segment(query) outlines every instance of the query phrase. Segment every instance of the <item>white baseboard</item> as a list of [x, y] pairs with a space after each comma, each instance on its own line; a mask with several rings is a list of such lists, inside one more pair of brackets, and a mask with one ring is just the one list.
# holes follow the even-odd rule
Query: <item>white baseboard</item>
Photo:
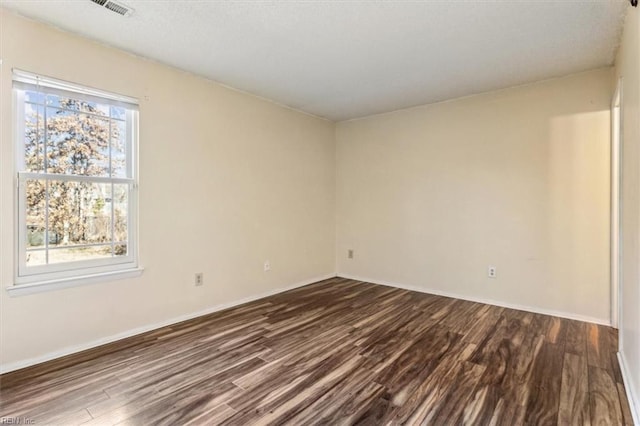
[[516, 304], [489, 299], [475, 297], [467, 295], [409, 285], [362, 277], [339, 273], [336, 276], [344, 278], [392, 287], [413, 291], [441, 296], [455, 298], [473, 302], [487, 304], [512, 309], [553, 316], [608, 326], [612, 326], [610, 319], [603, 319], [576, 314], [523, 305]]
[[[212, 307], [133, 329], [83, 344], [76, 345], [35, 357], [7, 364], [0, 365], [0, 374], [6, 373], [69, 355], [110, 343], [160, 328], [198, 317], [247, 303], [320, 281], [336, 277], [350, 279], [398, 288], [424, 293], [437, 295], [525, 311], [594, 323], [609, 326], [611, 321], [556, 311], [548, 310], [521, 305], [481, 298], [477, 298], [459, 294], [426, 288], [343, 274], [337, 274], [333, 273], [302, 281], [285, 287], [277, 288], [261, 294], [245, 298], [237, 301], [216, 305]], [[625, 381], [625, 388], [630, 388]]]
[[617, 354], [621, 372], [623, 379], [626, 393], [634, 423], [636, 426], [640, 426], [640, 401], [630, 381], [630, 375], [624, 354], [622, 352], [618, 352]]
[[302, 281], [285, 287], [278, 288], [253, 296], [234, 301], [213, 306], [209, 308], [140, 327], [82, 344], [72, 346], [56, 351], [50, 352], [41, 356], [31, 358], [7, 364], [0, 365], [0, 374], [6, 373], [38, 364], [100, 346], [167, 326], [202, 316], [257, 300], [304, 286], [328, 279], [336, 277], [336, 273], [332, 273]]

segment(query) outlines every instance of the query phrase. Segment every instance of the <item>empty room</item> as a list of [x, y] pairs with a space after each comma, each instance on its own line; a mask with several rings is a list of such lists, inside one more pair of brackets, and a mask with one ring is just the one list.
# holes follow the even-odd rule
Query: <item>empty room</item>
[[0, 0], [0, 425], [640, 425], [640, 11], [635, 0], [214, 1], [84, 0]]

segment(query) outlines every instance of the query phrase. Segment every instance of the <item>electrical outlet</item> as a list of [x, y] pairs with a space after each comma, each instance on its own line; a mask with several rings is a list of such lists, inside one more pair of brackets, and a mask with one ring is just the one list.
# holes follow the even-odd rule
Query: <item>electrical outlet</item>
[[347, 256], [349, 259], [353, 259], [354, 257], [354, 251], [353, 249], [349, 249], [348, 252]]
[[497, 268], [494, 266], [489, 266], [487, 270], [487, 276], [490, 278], [496, 278], [497, 276]]
[[195, 286], [202, 286], [203, 284], [203, 273], [200, 272], [195, 274]]
[[271, 268], [270, 261], [268, 260], [264, 262], [264, 272], [266, 272], [270, 271]]

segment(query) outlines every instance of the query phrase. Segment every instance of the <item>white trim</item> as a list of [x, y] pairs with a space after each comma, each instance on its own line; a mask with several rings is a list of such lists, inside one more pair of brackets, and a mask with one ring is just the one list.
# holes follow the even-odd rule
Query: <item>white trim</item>
[[127, 184], [131, 185], [135, 184], [135, 180], [132, 178], [124, 178], [100, 176], [90, 176], [66, 174], [43, 173], [31, 172], [18, 172], [18, 177], [19, 181], [32, 180], [46, 180], [51, 181], [74, 182], [85, 182], [107, 184]]
[[137, 109], [139, 104], [136, 98], [110, 92], [62, 80], [36, 74], [13, 68], [12, 73], [13, 87], [23, 90], [29, 90], [40, 91], [40, 87], [45, 87], [48, 92], [65, 95], [69, 92], [73, 92], [84, 100], [91, 102], [106, 103], [103, 101], [107, 100], [109, 104], [131, 109]]
[[466, 295], [427, 288], [361, 277], [346, 274], [338, 273], [338, 277], [376, 284], [418, 292], [459, 299], [474, 302], [534, 313], [553, 316], [608, 326], [611, 326], [610, 320], [581, 315], [577, 314], [523, 305]]
[[613, 328], [620, 328], [620, 313], [619, 306], [620, 288], [621, 252], [621, 220], [620, 210], [621, 202], [621, 175], [622, 153], [621, 147], [622, 137], [622, 105], [621, 101], [622, 89], [622, 81], [620, 78], [617, 83], [611, 106], [611, 177], [610, 187], [611, 191], [610, 232], [610, 261], [611, 321]]
[[630, 376], [627, 365], [625, 356], [622, 352], [618, 352], [617, 355], [621, 372], [628, 401], [629, 401], [630, 409], [633, 419], [635, 425], [640, 426], [640, 401], [635, 393], [630, 380]]
[[12, 98], [13, 102], [12, 109], [12, 135], [11, 146], [13, 149], [13, 158], [12, 167], [13, 183], [12, 200], [15, 204], [13, 210], [13, 258], [14, 267], [12, 273], [14, 280], [17, 275], [20, 265], [26, 263], [26, 252], [22, 250], [22, 244], [18, 236], [20, 219], [20, 211], [25, 202], [20, 188], [20, 184], [16, 170], [24, 168], [24, 149], [19, 149], [16, 141], [20, 140], [24, 141], [24, 126], [16, 125], [16, 123], [24, 122], [24, 113], [23, 108], [18, 106], [24, 104], [24, 95], [21, 91], [12, 90]]
[[39, 356], [2, 365], [0, 365], [0, 374], [2, 374], [31, 366], [90, 349], [130, 337], [181, 322], [254, 301], [321, 281], [337, 277], [335, 273], [331, 273], [325, 275], [301, 281], [291, 285], [274, 289], [257, 295], [248, 297], [235, 301], [212, 306], [212, 307], [151, 324], [149, 324], [89, 342], [68, 347]]
[[20, 296], [84, 285], [94, 284], [101, 282], [137, 277], [142, 275], [145, 268], [137, 267], [126, 269], [120, 269], [113, 271], [103, 272], [92, 274], [69, 277], [21, 284], [15, 284], [6, 288], [10, 296]]

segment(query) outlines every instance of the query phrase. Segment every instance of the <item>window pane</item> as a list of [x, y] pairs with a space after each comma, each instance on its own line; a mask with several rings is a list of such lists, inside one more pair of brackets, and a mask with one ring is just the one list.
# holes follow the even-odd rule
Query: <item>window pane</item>
[[113, 197], [114, 207], [114, 224], [115, 222], [114, 231], [114, 242], [124, 242], [128, 241], [128, 226], [127, 222], [128, 212], [128, 195], [129, 185], [125, 184], [114, 184], [114, 193]]
[[108, 176], [109, 158], [109, 139], [110, 131], [109, 120], [94, 116], [77, 112], [54, 108], [47, 108], [47, 143], [48, 173], [67, 174], [91, 176]]
[[44, 105], [45, 99], [45, 95], [43, 94], [45, 93], [27, 90], [23, 93], [25, 93], [25, 101], [28, 102], [37, 103], [43, 105]]
[[26, 196], [26, 215], [25, 219], [26, 229], [26, 245], [27, 249], [32, 248], [41, 248], [45, 246], [45, 232], [46, 218], [45, 214], [46, 196], [46, 186], [45, 181], [39, 180], [28, 180], [25, 182]]
[[50, 94], [46, 95], [46, 105], [57, 107], [61, 107], [60, 100], [60, 96], [56, 95], [55, 95]]
[[24, 152], [25, 170], [29, 172], [44, 172], [44, 140], [45, 136], [44, 127], [44, 107], [39, 105], [29, 103], [25, 103], [24, 116], [25, 121], [24, 132]]
[[24, 250], [18, 257], [25, 260], [17, 269], [17, 279], [20, 284], [83, 273], [89, 268], [100, 267], [91, 271], [105, 271], [118, 270], [131, 245], [129, 230], [133, 223], [129, 223], [131, 184], [117, 183], [109, 178], [134, 178], [130, 155], [136, 142], [130, 131], [137, 124], [137, 114], [124, 107], [111, 105], [108, 93], [103, 99], [97, 90], [94, 96], [84, 98], [82, 89], [66, 90], [53, 81], [50, 88], [34, 79], [30, 90], [16, 89], [20, 103], [17, 107], [22, 122], [18, 124], [20, 139], [15, 141], [19, 166], [20, 196], [19, 202], [23, 209], [18, 214], [20, 247]]
[[108, 118], [110, 114], [110, 106], [107, 104], [103, 104], [95, 102], [90, 102], [52, 94], [47, 94], [47, 105], [55, 107], [74, 111], [83, 112], [100, 115]]
[[46, 264], [46, 250], [32, 250], [34, 251], [27, 250], [26, 257], [26, 266], [35, 266], [42, 265]]
[[111, 115], [112, 118], [122, 120], [126, 120], [126, 109], [122, 107], [118, 107], [112, 106], [110, 111]]
[[111, 184], [80, 182], [50, 181], [49, 186], [49, 221], [48, 221], [50, 237], [49, 241], [51, 246], [62, 246], [101, 243], [111, 243]]
[[126, 256], [128, 253], [128, 245], [126, 244], [116, 244], [114, 250], [114, 255], [117, 256]]
[[126, 122], [115, 120], [111, 120], [111, 145], [112, 177], [127, 177], [127, 168], [126, 159], [127, 145], [126, 141], [127, 137], [126, 132]]
[[105, 245], [103, 246], [75, 247], [76, 248], [58, 248], [49, 250], [49, 263], [52, 264], [67, 262], [71, 262], [83, 260], [90, 260], [111, 257], [111, 245]]

